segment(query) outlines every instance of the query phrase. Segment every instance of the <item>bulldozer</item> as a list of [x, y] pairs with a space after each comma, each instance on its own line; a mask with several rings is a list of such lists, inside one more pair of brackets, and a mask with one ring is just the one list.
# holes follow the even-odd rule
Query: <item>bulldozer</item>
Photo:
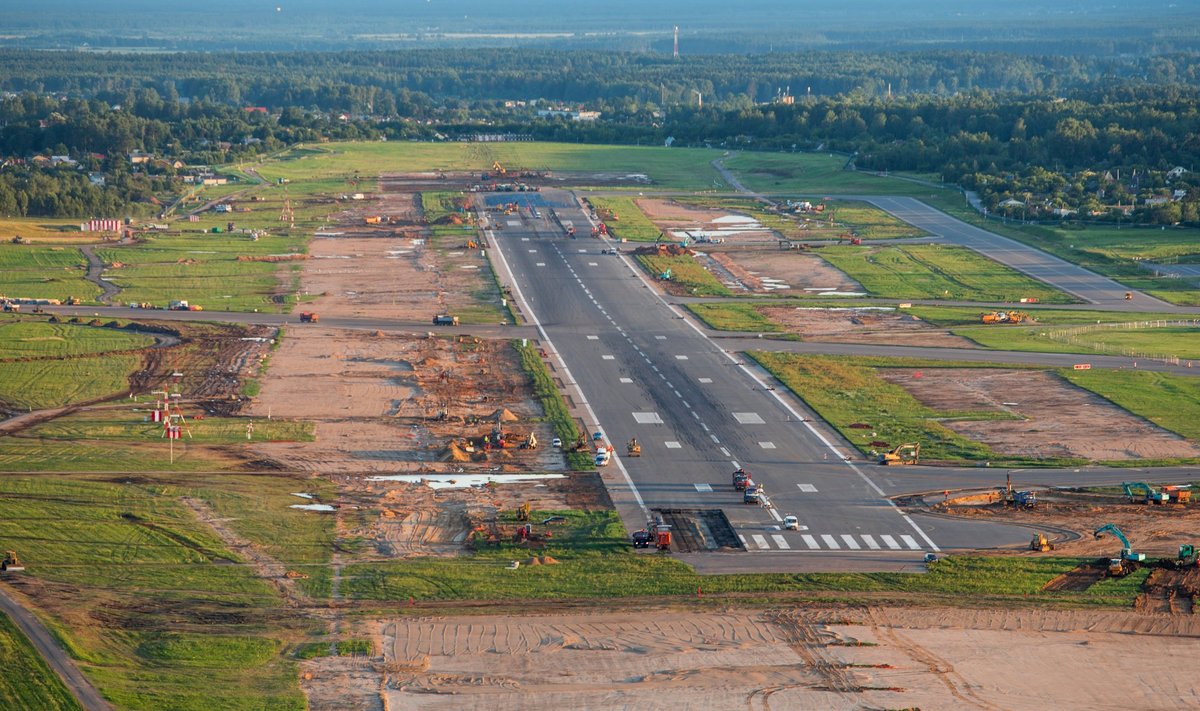
[[641, 447], [636, 438], [632, 438], [627, 445], [627, 455], [630, 457], [641, 457]]
[[1029, 545], [1029, 549], [1033, 551], [1046, 552], [1054, 550], [1054, 546], [1043, 533], [1035, 533], [1032, 538]]
[[15, 551], [8, 550], [0, 566], [0, 571], [11, 572], [18, 572], [26, 569], [19, 559]]
[[882, 465], [915, 465], [919, 462], [920, 443], [908, 443], [899, 445], [889, 452], [883, 452], [878, 455], [878, 463]]
[[989, 313], [982, 313], [980, 316], [980, 321], [985, 324], [1019, 324], [1026, 321], [1034, 321], [1035, 319], [1026, 312], [1016, 311], [994, 311]]

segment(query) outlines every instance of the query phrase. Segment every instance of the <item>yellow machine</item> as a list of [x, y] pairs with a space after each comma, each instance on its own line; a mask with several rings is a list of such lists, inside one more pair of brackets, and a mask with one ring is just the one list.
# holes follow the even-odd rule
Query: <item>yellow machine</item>
[[1035, 319], [1027, 313], [1018, 311], [994, 311], [989, 313], [984, 313], [980, 315], [981, 322], [987, 324], [1018, 324], [1027, 321], [1034, 321]]
[[627, 445], [627, 455], [631, 457], [640, 457], [641, 453], [641, 447], [636, 438], [632, 438]]
[[1045, 535], [1041, 533], [1036, 533], [1032, 538], [1029, 547], [1030, 550], [1042, 552], [1048, 552], [1054, 549], [1054, 545], [1050, 543]]
[[888, 452], [878, 454], [878, 463], [884, 465], [914, 465], [918, 463], [920, 447], [920, 443], [908, 443], [900, 445]]
[[524, 502], [518, 509], [517, 517], [519, 521], [528, 521], [530, 518], [531, 510], [531, 506], [529, 502]]
[[20, 561], [15, 551], [6, 551], [5, 559], [0, 564], [0, 570], [11, 572], [23, 571], [25, 569], [23, 564]]
[[500, 175], [504, 175], [507, 173], [506, 169], [499, 164], [498, 161], [494, 161], [492, 168], [492, 170]]

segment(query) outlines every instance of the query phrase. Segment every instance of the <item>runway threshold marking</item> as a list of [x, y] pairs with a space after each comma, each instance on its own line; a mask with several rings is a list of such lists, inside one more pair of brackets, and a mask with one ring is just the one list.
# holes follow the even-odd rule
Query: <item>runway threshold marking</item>
[[697, 492], [712, 492], [713, 490], [711, 484], [705, 483], [695, 483], [694, 486]]

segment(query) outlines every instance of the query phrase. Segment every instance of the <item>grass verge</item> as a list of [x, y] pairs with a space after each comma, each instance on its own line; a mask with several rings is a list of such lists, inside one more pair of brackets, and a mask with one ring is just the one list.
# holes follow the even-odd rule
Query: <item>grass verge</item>
[[513, 346], [517, 350], [523, 368], [533, 382], [534, 395], [541, 402], [544, 413], [552, 425], [556, 436], [562, 441], [568, 466], [575, 470], [589, 470], [595, 466], [590, 451], [586, 452], [567, 451], [579, 438], [581, 434], [575, 421], [569, 413], [566, 403], [554, 382], [548, 369], [534, 346], [514, 341]]
[[83, 711], [81, 707], [56, 674], [45, 662], [26, 637], [5, 614], [0, 613], [0, 665], [5, 671], [0, 677], [0, 698], [7, 708], [53, 711]]
[[670, 283], [674, 286], [673, 291], [694, 296], [731, 296], [732, 292], [691, 256], [649, 255], [636, 255], [636, 259], [651, 276], [655, 278], [669, 269], [671, 273]]

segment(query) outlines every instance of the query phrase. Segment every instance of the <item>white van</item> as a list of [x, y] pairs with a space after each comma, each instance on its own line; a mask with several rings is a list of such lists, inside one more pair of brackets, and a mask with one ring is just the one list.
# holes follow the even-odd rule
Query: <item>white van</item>
[[607, 466], [611, 458], [611, 454], [607, 451], [601, 451], [595, 455], [594, 462], [595, 466], [600, 467]]

